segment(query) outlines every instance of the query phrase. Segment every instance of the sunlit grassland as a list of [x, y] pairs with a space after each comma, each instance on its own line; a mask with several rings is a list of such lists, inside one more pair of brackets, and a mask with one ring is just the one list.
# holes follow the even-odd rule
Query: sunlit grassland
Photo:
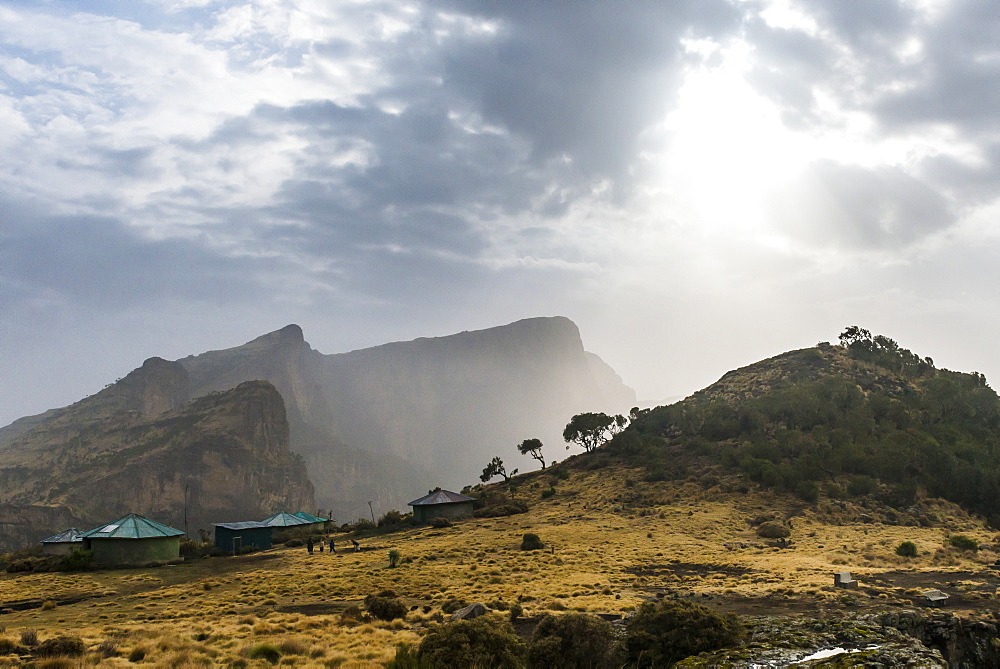
[[[16, 641], [23, 630], [34, 629], [42, 639], [69, 633], [81, 636], [90, 651], [83, 663], [124, 666], [139, 662], [160, 665], [267, 664], [249, 657], [251, 648], [266, 643], [279, 650], [283, 666], [374, 666], [392, 657], [398, 643], [417, 643], [423, 631], [447, 618], [440, 609], [448, 600], [478, 601], [500, 611], [519, 601], [527, 617], [563, 610], [623, 614], [664, 589], [696, 596], [708, 603], [758, 598], [793, 599], [837, 607], [844, 592], [831, 589], [833, 572], [847, 570], [861, 578], [900, 569], [947, 571], [977, 570], [998, 557], [990, 551], [965, 553], [946, 547], [947, 532], [963, 533], [982, 543], [995, 543], [991, 532], [955, 507], [941, 504], [934, 527], [907, 527], [868, 523], [826, 524], [831, 512], [820, 513], [794, 500], [765, 492], [734, 493], [725, 482], [706, 489], [696, 482], [644, 483], [641, 472], [613, 468], [571, 474], [565, 481], [541, 472], [523, 479], [516, 496], [532, 505], [529, 513], [494, 519], [468, 519], [444, 529], [416, 528], [362, 540], [365, 551], [308, 554], [304, 548], [279, 549], [240, 558], [216, 558], [156, 569], [0, 576], [0, 603], [49, 599], [58, 605], [0, 614], [0, 637]], [[410, 609], [405, 619], [385, 623], [351, 612], [350, 607], [362, 608], [365, 596], [387, 589], [397, 592]], [[793, 519], [792, 547], [776, 548], [759, 539], [748, 520], [765, 512]], [[518, 547], [525, 532], [537, 533], [547, 548], [524, 552]], [[901, 541], [915, 541], [921, 554], [911, 560], [894, 554]], [[390, 569], [386, 555], [391, 548], [400, 551], [402, 564]], [[907, 594], [894, 589], [881, 594], [894, 601]], [[540, 492], [554, 484], [556, 495], [542, 500]]]

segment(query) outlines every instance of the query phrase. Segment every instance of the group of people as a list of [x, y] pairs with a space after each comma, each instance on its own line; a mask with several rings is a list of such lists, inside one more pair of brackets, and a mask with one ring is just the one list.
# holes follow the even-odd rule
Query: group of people
[[[321, 537], [316, 543], [311, 536], [307, 540], [306, 545], [308, 553], [312, 554], [317, 546], [320, 553], [324, 552], [324, 541]], [[334, 538], [329, 538], [329, 551], [332, 553], [336, 553], [336, 547]], [[361, 550], [359, 542], [355, 539], [350, 539], [355, 552], [359, 552]]]

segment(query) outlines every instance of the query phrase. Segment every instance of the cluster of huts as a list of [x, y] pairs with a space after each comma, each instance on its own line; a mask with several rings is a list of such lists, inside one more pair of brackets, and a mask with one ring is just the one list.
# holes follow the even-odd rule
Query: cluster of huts
[[[43, 553], [47, 555], [69, 554], [74, 550], [92, 551], [95, 564], [103, 565], [134, 565], [172, 562], [180, 559], [180, 543], [185, 532], [133, 513], [86, 532], [72, 528], [42, 540]], [[245, 521], [214, 524], [214, 543], [218, 551], [227, 554], [237, 554], [247, 548], [266, 549], [272, 546], [275, 532], [325, 532], [330, 521], [303, 511], [293, 513], [279, 512], [262, 521]], [[409, 503], [416, 522], [427, 523], [436, 518], [452, 519], [472, 515], [474, 498], [440, 489]]]
[[[86, 532], [71, 528], [41, 541], [43, 554], [50, 555], [68, 554], [75, 550], [93, 551], [94, 563], [102, 565], [129, 565], [169, 563], [180, 559], [180, 542], [185, 535], [183, 531], [133, 513]], [[215, 524], [215, 545], [221, 552], [237, 553], [244, 547], [251, 546], [258, 549], [271, 548], [274, 530], [324, 531], [328, 520], [302, 511], [291, 514], [281, 511], [262, 521], [251, 521]]]

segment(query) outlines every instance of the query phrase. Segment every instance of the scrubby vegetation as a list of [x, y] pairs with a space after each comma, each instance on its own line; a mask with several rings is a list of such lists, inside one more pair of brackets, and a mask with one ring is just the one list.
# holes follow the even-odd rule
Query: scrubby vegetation
[[407, 612], [407, 606], [397, 597], [396, 593], [390, 590], [386, 590], [379, 593], [379, 594], [366, 597], [365, 602], [366, 609], [372, 616], [381, 620], [391, 621], [395, 619], [404, 617]]
[[532, 636], [528, 653], [528, 665], [533, 668], [544, 669], [574, 669], [578, 667], [588, 667], [592, 669], [603, 669], [614, 666], [612, 659], [615, 637], [610, 624], [596, 616], [579, 613], [568, 613], [559, 616], [545, 615], [538, 624]]
[[929, 358], [921, 358], [889, 339], [852, 326], [841, 335], [841, 346], [825, 345], [788, 353], [726, 375], [720, 382], [683, 402], [637, 413], [631, 427], [610, 442], [609, 451], [647, 469], [649, 481], [686, 478], [690, 471], [714, 468], [739, 473], [766, 488], [789, 492], [814, 503], [822, 490], [847, 497], [877, 496], [882, 503], [899, 509], [911, 506], [919, 493], [949, 499], [1000, 524], [1000, 399], [982, 376], [937, 369]]
[[514, 631], [508, 622], [489, 616], [482, 616], [470, 621], [458, 621], [433, 629], [420, 643], [417, 654], [419, 660], [435, 667], [490, 667], [498, 669], [521, 669], [524, 665], [528, 645]]
[[715, 650], [738, 644], [743, 634], [742, 626], [734, 616], [718, 614], [700, 605], [679, 600], [665, 599], [657, 603], [645, 603], [640, 607], [627, 627], [627, 633], [622, 642], [623, 657], [628, 666], [639, 667], [664, 667], [692, 655]]

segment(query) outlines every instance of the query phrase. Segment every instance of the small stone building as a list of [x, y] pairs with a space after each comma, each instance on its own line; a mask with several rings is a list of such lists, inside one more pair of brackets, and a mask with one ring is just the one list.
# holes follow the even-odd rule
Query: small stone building
[[437, 517], [452, 519], [472, 515], [473, 511], [474, 498], [445, 490], [438, 490], [407, 504], [412, 507], [414, 519], [418, 522], [426, 523]]
[[183, 531], [143, 517], [137, 514], [130, 514], [82, 534], [84, 550], [93, 550], [95, 563], [102, 565], [139, 565], [172, 562], [180, 559], [180, 539], [185, 535]]
[[242, 548], [251, 547], [261, 550], [271, 548], [273, 536], [273, 527], [259, 521], [243, 521], [230, 523], [214, 523], [215, 545], [218, 550], [231, 554], [237, 554]]
[[60, 533], [42, 540], [42, 551], [44, 555], [65, 555], [70, 553], [74, 550], [83, 550], [84, 546], [81, 532], [75, 528], [70, 528]]

